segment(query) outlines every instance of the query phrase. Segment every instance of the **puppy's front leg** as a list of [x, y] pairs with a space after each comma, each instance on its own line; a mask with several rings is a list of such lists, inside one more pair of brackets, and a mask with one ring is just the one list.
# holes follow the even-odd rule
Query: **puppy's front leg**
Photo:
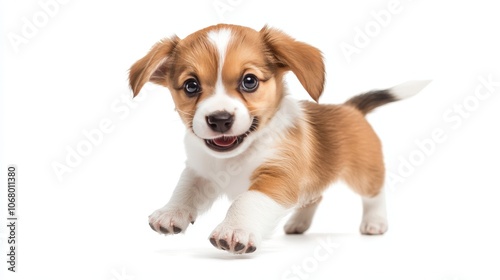
[[207, 210], [218, 196], [220, 192], [216, 185], [206, 180], [201, 178], [190, 168], [186, 167], [182, 173], [177, 185], [169, 202], [163, 207], [152, 213], [149, 217], [149, 223], [152, 229], [160, 233], [167, 234], [176, 234], [182, 232], [188, 227], [189, 223], [194, 223], [197, 215]]
[[254, 252], [260, 244], [262, 238], [269, 234], [276, 225], [279, 220], [286, 214], [287, 209], [277, 202], [262, 192], [255, 190], [249, 190], [237, 197], [229, 209], [225, 219], [222, 223], [217, 226], [210, 236], [210, 242], [217, 248], [238, 254]]

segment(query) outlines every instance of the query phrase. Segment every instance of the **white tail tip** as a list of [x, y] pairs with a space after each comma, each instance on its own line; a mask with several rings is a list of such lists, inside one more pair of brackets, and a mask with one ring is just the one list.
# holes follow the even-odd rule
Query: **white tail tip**
[[390, 89], [390, 93], [400, 100], [403, 99], [410, 97], [415, 95], [428, 85], [431, 81], [432, 80], [415, 80], [413, 81], [408, 81], [404, 83], [395, 86]]

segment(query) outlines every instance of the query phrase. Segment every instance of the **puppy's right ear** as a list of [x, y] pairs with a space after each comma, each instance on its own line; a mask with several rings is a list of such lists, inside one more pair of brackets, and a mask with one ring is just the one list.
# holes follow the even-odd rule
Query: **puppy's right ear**
[[129, 71], [129, 81], [134, 97], [138, 94], [146, 82], [150, 81], [160, 85], [167, 86], [167, 74], [168, 70], [167, 61], [173, 51], [180, 40], [177, 36], [173, 36], [173, 37], [162, 40], [154, 45], [148, 53], [148, 54], [133, 64]]

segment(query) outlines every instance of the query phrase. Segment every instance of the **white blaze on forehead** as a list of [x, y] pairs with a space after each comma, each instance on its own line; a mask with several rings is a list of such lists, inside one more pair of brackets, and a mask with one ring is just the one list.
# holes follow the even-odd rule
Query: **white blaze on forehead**
[[217, 111], [226, 111], [233, 115], [234, 121], [230, 130], [224, 133], [224, 135], [239, 136], [245, 134], [250, 128], [253, 120], [246, 106], [238, 99], [228, 94], [222, 80], [222, 69], [225, 62], [228, 46], [230, 44], [233, 35], [230, 29], [224, 28], [216, 30], [207, 33], [208, 40], [215, 48], [218, 54], [217, 79], [215, 83], [214, 93], [210, 92], [208, 97], [197, 104], [197, 108], [194, 116], [192, 125], [195, 135], [203, 139], [213, 139], [221, 136], [221, 133], [212, 130], [206, 121], [207, 117]]
[[232, 37], [231, 30], [227, 29], [218, 29], [220, 30], [211, 31], [207, 34], [209, 39], [216, 48], [218, 52], [218, 73], [216, 85], [216, 93], [222, 93], [223, 91], [222, 74], [222, 70], [224, 63], [226, 55], [227, 48]]

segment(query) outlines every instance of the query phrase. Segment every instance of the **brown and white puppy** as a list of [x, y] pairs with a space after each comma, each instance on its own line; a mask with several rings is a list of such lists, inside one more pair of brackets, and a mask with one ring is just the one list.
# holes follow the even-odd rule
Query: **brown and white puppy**
[[383, 193], [384, 169], [380, 140], [363, 116], [378, 106], [413, 95], [427, 85], [427, 81], [408, 82], [387, 90], [369, 92], [352, 98], [343, 105], [321, 105], [311, 102], [294, 100], [288, 96], [283, 74], [292, 71], [313, 99], [317, 102], [324, 88], [324, 65], [321, 52], [310, 45], [297, 41], [276, 29], [265, 27], [259, 31], [240, 26], [220, 24], [200, 30], [181, 40], [175, 36], [163, 40], [154, 45], [147, 55], [135, 63], [130, 70], [130, 85], [136, 97], [145, 83], [152, 82], [167, 87], [170, 91], [178, 112], [186, 127], [185, 141], [187, 157], [186, 166], [168, 203], [150, 215], [149, 222], [154, 231], [165, 234], [175, 234], [183, 231], [222, 194], [233, 200], [225, 218], [214, 230], [208, 239], [215, 247], [237, 254], [254, 252], [280, 219], [291, 210], [296, 210], [284, 227], [287, 234], [300, 234], [308, 229], [323, 191], [336, 180], [343, 179], [363, 198], [363, 215], [360, 230], [364, 234], [383, 234], [387, 229], [385, 202]]

